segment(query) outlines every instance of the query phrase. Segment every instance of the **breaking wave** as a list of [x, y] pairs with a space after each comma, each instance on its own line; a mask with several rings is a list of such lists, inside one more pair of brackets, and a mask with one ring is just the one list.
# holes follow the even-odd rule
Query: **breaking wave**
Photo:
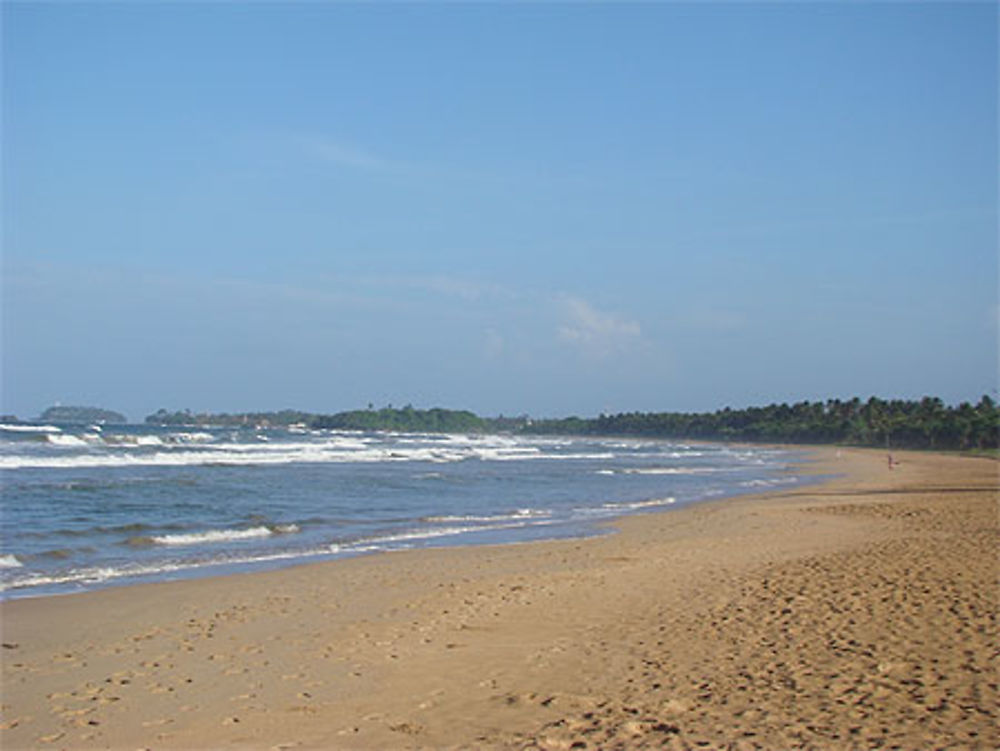
[[45, 425], [33, 425], [11, 424], [0, 424], [0, 430], [10, 432], [39, 433], [62, 433], [61, 429], [57, 426]]
[[641, 501], [626, 502], [608, 503], [602, 504], [602, 508], [612, 510], [633, 510], [643, 508], [649, 508], [675, 504], [676, 499], [671, 496], [666, 498], [645, 500]]
[[300, 531], [298, 526], [294, 524], [287, 525], [261, 526], [243, 529], [214, 529], [197, 532], [161, 535], [147, 537], [131, 538], [128, 542], [133, 545], [151, 544], [173, 546], [185, 546], [206, 544], [235, 542], [269, 537], [276, 534], [293, 534]]
[[544, 510], [525, 508], [510, 513], [494, 515], [454, 515], [430, 516], [422, 518], [423, 522], [438, 523], [469, 522], [482, 522], [486, 523], [502, 521], [537, 519], [550, 517], [553, 513]]

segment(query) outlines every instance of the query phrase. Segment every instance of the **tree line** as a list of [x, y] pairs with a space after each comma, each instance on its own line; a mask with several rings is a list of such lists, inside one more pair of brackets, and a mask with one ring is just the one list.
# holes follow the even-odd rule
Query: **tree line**
[[1000, 435], [1000, 411], [993, 399], [984, 395], [976, 406], [964, 401], [956, 406], [947, 406], [937, 397], [925, 397], [920, 400], [883, 400], [876, 397], [863, 401], [856, 397], [849, 400], [806, 401], [740, 409], [725, 408], [711, 413], [625, 413], [588, 418], [571, 418], [532, 421], [521, 428], [522, 432], [536, 434], [616, 435], [730, 441], [790, 443], [837, 443], [850, 445], [942, 450], [997, 449]]
[[170, 411], [161, 409], [145, 418], [147, 424], [170, 426], [237, 427], [259, 428], [301, 426], [317, 429], [357, 430], [366, 431], [387, 430], [403, 432], [434, 432], [439, 433], [484, 432], [498, 429], [493, 420], [482, 418], [469, 411], [438, 408], [416, 409], [411, 405], [395, 409], [391, 405], [380, 409], [353, 410], [331, 414], [318, 414], [289, 409], [269, 412], [225, 413], [194, 413], [189, 410]]
[[386, 430], [402, 432], [455, 433], [486, 432], [491, 430], [490, 421], [466, 410], [451, 410], [440, 408], [416, 409], [408, 405], [402, 408], [387, 407], [380, 409], [356, 410], [315, 417], [310, 423], [311, 427], [323, 429], [362, 430]]
[[728, 407], [711, 413], [662, 412], [654, 413], [631, 412], [587, 418], [533, 419], [526, 416], [485, 418], [466, 410], [415, 409], [412, 405], [354, 410], [325, 415], [290, 410], [234, 414], [192, 414], [189, 410], [170, 412], [162, 409], [145, 419], [149, 424], [272, 427], [302, 425], [317, 429], [455, 433], [500, 432], [531, 435], [560, 434], [603, 436], [626, 436], [721, 441], [836, 444], [941, 450], [997, 449], [1000, 436], [1000, 409], [990, 396], [983, 396], [976, 405], [965, 402], [951, 407], [935, 396], [917, 400], [837, 399], [734, 409]]
[[161, 408], [156, 412], [145, 417], [144, 423], [153, 425], [182, 426], [258, 427], [286, 427], [290, 425], [306, 425], [315, 418], [315, 414], [290, 409], [266, 412], [253, 412], [232, 414], [226, 413], [193, 413], [190, 409], [171, 411]]

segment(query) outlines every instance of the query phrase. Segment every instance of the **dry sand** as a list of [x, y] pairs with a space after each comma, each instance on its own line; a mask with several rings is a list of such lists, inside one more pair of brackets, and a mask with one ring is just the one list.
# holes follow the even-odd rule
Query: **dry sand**
[[620, 520], [620, 533], [596, 539], [397, 553], [241, 576], [127, 587], [79, 595], [9, 602], [3, 605], [2, 748], [587, 748], [976, 748], [997, 749], [997, 462], [928, 454], [901, 454], [902, 465], [889, 472], [882, 452], [823, 450], [815, 454], [814, 470], [845, 475], [824, 485]]

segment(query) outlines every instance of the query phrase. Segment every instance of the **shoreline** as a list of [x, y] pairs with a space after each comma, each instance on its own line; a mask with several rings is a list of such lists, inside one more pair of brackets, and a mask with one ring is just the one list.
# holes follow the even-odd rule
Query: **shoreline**
[[[760, 493], [782, 483], [778, 479], [792, 474], [795, 486], [816, 483], [808, 471], [796, 473], [796, 468], [807, 466], [800, 458], [809, 453], [809, 448], [776, 444], [716, 443], [696, 440], [683, 442], [685, 447], [698, 445], [712, 448], [777, 450], [784, 454], [785, 466], [769, 468], [768, 475], [774, 482], [756, 480], [729, 488], [724, 495], [707, 494], [700, 498], [684, 499], [678, 504], [665, 493], [604, 505], [621, 507], [592, 518], [558, 519], [532, 524], [477, 528], [473, 526], [439, 535], [432, 529], [425, 530], [425, 535], [413, 534], [417, 542], [396, 544], [392, 530], [387, 543], [376, 539], [355, 549], [355, 543], [323, 542], [303, 543], [301, 550], [260, 551], [248, 554], [232, 549], [233, 558], [205, 559], [180, 559], [120, 565], [104, 568], [98, 564], [84, 565], [81, 575], [74, 571], [65, 576], [62, 572], [41, 573], [29, 584], [15, 583], [0, 591], [0, 603], [24, 599], [72, 596], [114, 588], [260, 573], [304, 565], [323, 564], [384, 553], [426, 549], [478, 547], [588, 538], [610, 533], [618, 519], [647, 512], [641, 507], [649, 506], [652, 513], [671, 511], [688, 506]], [[411, 531], [404, 528], [402, 533], [408, 537]], [[414, 518], [415, 524], [429, 520]], [[80, 578], [85, 573], [90, 579]]]
[[571, 748], [651, 746], [733, 748], [892, 746], [996, 747], [996, 681], [988, 662], [996, 634], [996, 461], [899, 451], [900, 465], [890, 473], [884, 451], [805, 447], [797, 472], [842, 475], [816, 484], [699, 502], [682, 508], [619, 517], [608, 523], [618, 534], [537, 542], [407, 550], [223, 576], [119, 586], [65, 596], [24, 597], [0, 602], [3, 637], [3, 708], [0, 743], [4, 748]]

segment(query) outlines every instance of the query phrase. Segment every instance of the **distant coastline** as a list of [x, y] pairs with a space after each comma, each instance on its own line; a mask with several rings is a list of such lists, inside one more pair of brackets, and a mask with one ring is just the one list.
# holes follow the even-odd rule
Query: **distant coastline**
[[69, 406], [57, 405], [48, 408], [38, 417], [39, 421], [73, 424], [93, 423], [102, 424], [128, 424], [128, 418], [119, 412], [99, 407], [83, 406]]
[[996, 450], [1000, 444], [1000, 407], [986, 394], [975, 404], [964, 402], [951, 407], [935, 396], [918, 400], [842, 399], [733, 409], [728, 407], [709, 413], [665, 412], [602, 414], [597, 417], [534, 418], [524, 415], [513, 417], [481, 417], [470, 411], [439, 408], [419, 409], [410, 406], [359, 409], [328, 415], [288, 409], [274, 412], [229, 413], [193, 413], [189, 410], [170, 412], [163, 408], [145, 418], [147, 425], [293, 427], [324, 429], [442, 433], [509, 433], [531, 435], [617, 436], [759, 443], [838, 444], [855, 446], [939, 450]]
[[[893, 449], [997, 451], [1000, 447], [1000, 406], [986, 394], [975, 404], [964, 402], [949, 406], [936, 396], [913, 400], [869, 398], [833, 399], [735, 409], [728, 407], [712, 412], [635, 412], [587, 417], [536, 418], [527, 415], [484, 417], [467, 410], [382, 406], [325, 414], [290, 409], [236, 413], [218, 413], [160, 409], [144, 418], [146, 425], [189, 427], [224, 427], [318, 429], [436, 433], [505, 433], [527, 435], [611, 436], [725, 442], [837, 445]], [[37, 421], [72, 424], [124, 424], [129, 421], [122, 413], [98, 407], [56, 405], [45, 410]], [[24, 421], [12, 414], [0, 417], [0, 424], [16, 424]]]

